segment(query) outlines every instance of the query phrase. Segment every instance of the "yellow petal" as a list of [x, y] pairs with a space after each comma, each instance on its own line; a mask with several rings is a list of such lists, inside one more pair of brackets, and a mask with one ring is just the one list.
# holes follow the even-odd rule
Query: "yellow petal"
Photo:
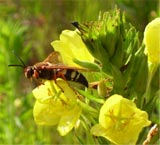
[[93, 62], [94, 60], [94, 59], [87, 49], [81, 38], [77, 33], [76, 31], [65, 30], [61, 32], [60, 39], [61, 40], [54, 41], [50, 44], [53, 46], [54, 50], [59, 51], [62, 56], [63, 62], [66, 64], [73, 66], [79, 66], [72, 61], [76, 58], [77, 60], [89, 62]]
[[101, 136], [105, 137], [106, 135], [106, 129], [101, 126], [100, 124], [98, 124], [94, 125], [91, 129], [91, 134], [95, 135], [96, 136]]
[[43, 125], [54, 125], [58, 124], [59, 121], [61, 116], [63, 113], [62, 104], [59, 102], [42, 103], [38, 101], [36, 101], [36, 102], [33, 109], [33, 113], [34, 119], [36, 123], [36, 124]]
[[148, 60], [153, 63], [159, 64], [160, 62], [160, 18], [156, 18], [147, 25], [144, 32], [144, 43], [146, 47], [145, 49], [145, 53], [149, 54], [148, 55]]
[[67, 81], [66, 81], [62, 79], [57, 79], [56, 82], [58, 86], [62, 89], [65, 96], [67, 96], [67, 98], [73, 100], [71, 101], [76, 101], [77, 100], [77, 96], [73, 89], [68, 85]]
[[72, 130], [72, 129], [76, 124], [80, 116], [82, 110], [80, 106], [76, 105], [72, 108], [69, 109], [71, 110], [69, 110], [64, 114], [62, 116], [59, 122], [58, 128], [57, 129], [62, 137], [63, 136], [65, 135]]
[[[46, 101], [51, 98], [55, 96], [58, 91], [59, 93], [60, 89], [61, 88], [58, 88], [56, 84], [52, 81], [45, 81], [44, 84], [41, 85], [36, 88], [32, 91], [33, 94], [36, 99], [43, 102], [44, 101]], [[55, 89], [56, 90], [53, 90], [53, 86]], [[55, 91], [57, 92], [54, 92]]]
[[54, 125], [58, 123], [62, 114], [66, 111], [66, 107], [65, 106], [67, 102], [66, 101], [64, 106], [64, 99], [65, 101], [67, 100], [63, 93], [60, 93], [58, 97], [58, 92], [61, 91], [53, 81], [46, 81], [45, 83], [39, 86], [32, 91], [32, 92], [36, 99], [36, 102], [34, 106], [33, 112], [34, 118], [36, 123], [42, 125]]
[[[59, 132], [62, 136], [66, 135], [68, 132], [72, 130], [78, 120], [81, 113], [81, 108], [77, 103], [77, 95], [72, 88], [70, 88], [67, 82], [62, 79], [58, 79], [56, 80], [56, 84], [52, 81], [47, 81], [43, 84], [41, 85], [37, 88], [33, 90], [33, 93], [36, 99], [36, 102], [34, 106], [33, 113], [34, 119], [37, 124], [42, 125], [57, 125], [58, 123], [58, 128], [57, 128]], [[58, 93], [60, 90], [60, 94]], [[59, 96], [56, 95], [59, 94]]]
[[[99, 125], [101, 126], [102, 130], [102, 131], [97, 131], [98, 134], [96, 135], [100, 136], [102, 136], [106, 138], [112, 142], [116, 144], [136, 144], [138, 137], [143, 128], [144, 127], [149, 126], [151, 122], [148, 120], [148, 116], [146, 112], [139, 109], [136, 106], [133, 102], [119, 95], [115, 94], [108, 98], [104, 104], [101, 108], [99, 118]], [[96, 131], [94, 127], [94, 136], [96, 133]], [[100, 132], [103, 133], [100, 135]]]

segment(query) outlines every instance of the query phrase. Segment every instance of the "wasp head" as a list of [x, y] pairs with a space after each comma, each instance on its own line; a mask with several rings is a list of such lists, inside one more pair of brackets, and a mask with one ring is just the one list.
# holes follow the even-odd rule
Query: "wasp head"
[[25, 77], [29, 79], [33, 77], [34, 72], [34, 68], [31, 66], [27, 66], [29, 67], [26, 67], [24, 71]]
[[29, 79], [34, 78], [34, 79], [38, 79], [39, 77], [39, 73], [40, 73], [37, 68], [36, 66], [27, 66], [24, 71], [25, 77]]

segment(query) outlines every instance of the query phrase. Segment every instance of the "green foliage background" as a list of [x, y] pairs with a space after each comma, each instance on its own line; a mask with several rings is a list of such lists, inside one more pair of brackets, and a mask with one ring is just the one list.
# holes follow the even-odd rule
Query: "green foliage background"
[[160, 16], [160, 2], [157, 0], [129, 0], [131, 1], [125, 0], [5, 0], [0, 1], [0, 63], [1, 67], [0, 72], [0, 144], [53, 144], [78, 143], [78, 140], [72, 136], [73, 134], [71, 133], [62, 138], [58, 134], [55, 127], [40, 127], [35, 124], [32, 115], [32, 110], [34, 103], [34, 99], [31, 93], [32, 90], [36, 85], [25, 78], [21, 68], [14, 68], [8, 67], [8, 64], [21, 64], [12, 52], [13, 51], [22, 58], [26, 65], [33, 64], [44, 59], [53, 49], [50, 44], [54, 40], [58, 39], [62, 30], [66, 29], [70, 29], [74, 30], [74, 27], [70, 23], [74, 21], [84, 22], [88, 21], [97, 20], [100, 11], [103, 12], [112, 9], [117, 5], [121, 10], [125, 12], [128, 21], [132, 23], [140, 32], [140, 39], [142, 39], [144, 28], [149, 21], [158, 16]]

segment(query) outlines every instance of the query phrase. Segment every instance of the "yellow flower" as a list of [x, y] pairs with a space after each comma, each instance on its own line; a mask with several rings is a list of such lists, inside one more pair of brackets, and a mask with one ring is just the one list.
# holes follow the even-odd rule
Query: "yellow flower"
[[146, 112], [139, 109], [136, 106], [133, 102], [119, 95], [115, 94], [108, 98], [102, 107], [101, 106], [99, 118], [99, 123], [92, 127], [91, 132], [92, 134], [96, 136], [100, 136], [104, 137], [115, 144], [120, 145], [120, 144], [132, 145], [136, 144], [136, 142], [138, 138], [140, 132], [142, 131], [143, 127], [149, 126], [151, 122], [148, 120], [148, 116]]
[[[67, 82], [61, 79], [57, 79], [56, 81], [56, 85], [53, 81], [47, 81], [42, 85], [33, 90], [33, 95], [35, 96], [36, 100], [33, 111], [34, 118], [36, 123], [39, 125], [58, 125], [57, 129], [62, 137], [63, 136], [65, 135], [72, 130], [72, 129], [76, 124], [80, 116], [82, 110], [80, 106], [76, 103], [77, 98], [77, 94], [68, 86]], [[60, 88], [63, 88], [63, 93], [62, 93]]]
[[94, 62], [94, 59], [87, 49], [87, 48], [83, 42], [81, 38], [77, 33], [77, 31], [64, 30], [61, 34], [60, 36], [60, 40], [53, 41], [51, 44], [53, 46], [54, 50], [59, 51], [62, 56], [63, 56], [62, 59], [65, 64], [72, 66], [78, 66], [77, 64], [72, 61], [75, 59], [76, 59], [80, 61], [89, 62]]
[[145, 49], [145, 53], [148, 54], [148, 60], [153, 63], [158, 64], [160, 63], [160, 18], [156, 18], [147, 25], [144, 32], [144, 43], [146, 47]]

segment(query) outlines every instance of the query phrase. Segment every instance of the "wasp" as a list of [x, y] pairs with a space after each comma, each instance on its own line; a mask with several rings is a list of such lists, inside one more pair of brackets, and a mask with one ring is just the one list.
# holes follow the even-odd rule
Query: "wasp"
[[43, 62], [39, 62], [35, 64], [32, 66], [26, 66], [22, 60], [19, 56], [17, 56], [20, 61], [21, 61], [22, 65], [16, 65], [12, 64], [7, 66], [16, 66], [23, 67], [24, 69], [24, 73], [25, 77], [29, 79], [40, 80], [52, 80], [56, 81], [57, 78], [61, 78], [68, 81], [71, 81], [79, 83], [87, 87], [88, 87], [88, 82], [86, 78], [78, 71], [82, 70], [86, 70], [85, 69], [76, 67], [65, 66], [65, 65], [61, 63], [62, 61], [60, 53], [57, 51], [55, 51], [51, 53]]

